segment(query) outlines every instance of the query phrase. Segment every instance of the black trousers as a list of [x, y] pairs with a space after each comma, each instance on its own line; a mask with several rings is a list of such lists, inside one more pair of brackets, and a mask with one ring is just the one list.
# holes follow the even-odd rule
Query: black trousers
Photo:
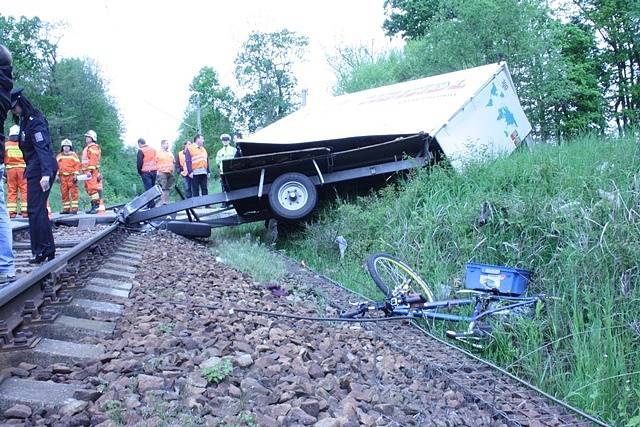
[[[153, 172], [142, 172], [141, 177], [145, 191], [146, 191], [153, 187], [156, 183], [157, 174], [154, 170]], [[155, 203], [156, 202], [152, 201], [147, 204], [147, 205], [150, 209], [151, 208], [155, 207]]]
[[191, 181], [192, 197], [198, 197], [202, 195], [208, 195], [207, 180], [207, 174], [202, 174], [200, 175], [194, 175]]
[[[52, 230], [51, 223], [48, 217], [47, 202], [49, 196], [50, 190], [43, 192], [40, 183], [41, 176], [31, 178], [27, 177], [27, 197], [29, 220], [29, 228], [32, 254], [35, 256], [45, 256], [55, 254], [55, 245]], [[52, 178], [49, 183], [54, 183]]]
[[188, 176], [183, 176], [184, 188], [185, 192], [184, 197], [185, 195], [185, 199], [193, 197], [192, 196], [192, 187], [191, 189], [192, 183], [192, 179], [187, 175]]

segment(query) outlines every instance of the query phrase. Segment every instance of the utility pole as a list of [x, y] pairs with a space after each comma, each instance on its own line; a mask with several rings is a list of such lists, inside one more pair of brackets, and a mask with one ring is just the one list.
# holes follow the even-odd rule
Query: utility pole
[[197, 125], [198, 133], [202, 135], [201, 115], [201, 110], [200, 97], [199, 93], [196, 93], [196, 103], [197, 121]]

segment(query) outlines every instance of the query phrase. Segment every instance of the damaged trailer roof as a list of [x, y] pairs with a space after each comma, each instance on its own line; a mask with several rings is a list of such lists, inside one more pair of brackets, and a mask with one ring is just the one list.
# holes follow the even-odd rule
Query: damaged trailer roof
[[245, 138], [240, 144], [246, 154], [281, 151], [285, 146], [310, 145], [321, 146], [323, 141], [374, 140], [378, 142], [388, 136], [387, 140], [402, 136], [425, 133], [435, 138], [445, 154], [456, 167], [463, 158], [475, 157], [476, 152], [484, 154], [510, 152], [530, 133], [531, 127], [519, 103], [508, 68], [505, 63], [488, 65], [372, 89], [331, 98], [305, 107]]

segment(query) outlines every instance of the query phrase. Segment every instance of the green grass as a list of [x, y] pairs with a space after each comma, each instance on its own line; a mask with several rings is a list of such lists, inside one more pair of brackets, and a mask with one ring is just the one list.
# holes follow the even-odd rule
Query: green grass
[[231, 227], [213, 230], [211, 241], [214, 247], [214, 251], [219, 255], [223, 262], [243, 272], [250, 274], [256, 281], [265, 283], [270, 282], [276, 282], [284, 277], [288, 271], [282, 259], [273, 254], [268, 248], [261, 243], [259, 237], [253, 237], [262, 234], [262, 227], [257, 223], [235, 227]]
[[[365, 271], [364, 262], [372, 252], [387, 252], [406, 260], [435, 288], [458, 288], [464, 279], [464, 264], [469, 261], [521, 267], [535, 271], [531, 291], [543, 291], [563, 300], [548, 303], [538, 316], [498, 327], [495, 343], [481, 354], [556, 396], [616, 425], [623, 425], [640, 414], [640, 264], [640, 149], [632, 138], [612, 139], [586, 137], [560, 147], [544, 145], [484, 164], [472, 164], [461, 174], [442, 168], [418, 171], [410, 179], [388, 187], [374, 195], [349, 202], [341, 201], [326, 209], [299, 235], [282, 245], [289, 254], [357, 291], [370, 296], [381, 296]], [[342, 234], [349, 244], [345, 258], [341, 262], [334, 238]], [[489, 220], [483, 227], [477, 224], [483, 205], [488, 206]], [[439, 334], [445, 326], [438, 322], [434, 330]]]
[[216, 364], [212, 366], [206, 367], [202, 369], [202, 376], [210, 383], [219, 383], [222, 381], [233, 372], [233, 365], [231, 359], [225, 358]]

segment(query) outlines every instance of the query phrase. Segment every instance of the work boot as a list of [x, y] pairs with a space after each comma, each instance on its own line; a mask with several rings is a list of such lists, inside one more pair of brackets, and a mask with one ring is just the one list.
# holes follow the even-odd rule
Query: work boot
[[63, 209], [61, 213], [64, 214], [69, 214], [70, 212], [70, 210], [68, 209]]
[[71, 209], [70, 213], [72, 214], [76, 214], [78, 213], [78, 209]]
[[98, 209], [98, 204], [92, 201], [91, 205], [91, 209], [90, 209], [85, 212], [88, 214], [96, 214]]
[[21, 214], [22, 218], [28, 218], [28, 212], [24, 212]]
[[9, 212], [9, 217], [11, 218], [15, 218], [16, 216], [16, 212]]

